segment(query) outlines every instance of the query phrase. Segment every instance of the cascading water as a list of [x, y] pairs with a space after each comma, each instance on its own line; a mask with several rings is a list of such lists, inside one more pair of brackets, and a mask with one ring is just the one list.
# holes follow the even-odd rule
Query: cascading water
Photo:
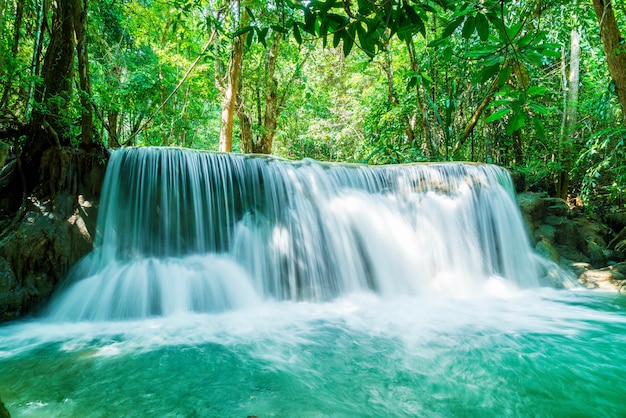
[[482, 417], [626, 416], [623, 391], [626, 363], [620, 360], [626, 350], [626, 298], [578, 289], [558, 290], [543, 285], [558, 281], [557, 267], [531, 253], [507, 171], [490, 165], [442, 164], [376, 167], [322, 164], [313, 161], [289, 162], [267, 157], [226, 155], [157, 148], [130, 148], [112, 152], [102, 196], [95, 249], [77, 265], [43, 315], [0, 326], [0, 397], [14, 417], [190, 416], [223, 417]]
[[207, 153], [168, 148], [128, 148], [112, 152], [103, 192], [95, 250], [74, 269], [71, 279], [76, 281], [54, 303], [50, 314], [57, 319], [123, 319], [170, 314], [181, 311], [209, 312], [246, 306], [266, 299], [325, 301], [353, 292], [372, 291], [385, 295], [412, 295], [435, 291], [460, 293], [477, 290], [497, 282], [525, 287], [538, 286], [540, 268], [528, 244], [508, 173], [495, 165], [437, 164], [377, 167], [321, 164], [311, 160], [295, 163], [267, 157]]

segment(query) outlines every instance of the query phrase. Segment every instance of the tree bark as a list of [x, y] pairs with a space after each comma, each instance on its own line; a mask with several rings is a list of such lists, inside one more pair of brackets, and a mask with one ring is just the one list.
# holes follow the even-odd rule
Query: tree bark
[[499, 86], [499, 80], [497, 75], [495, 79], [492, 83], [487, 92], [485, 96], [479, 105], [474, 111], [469, 121], [465, 127], [461, 136], [459, 140], [455, 145], [452, 151], [452, 155], [454, 155], [470, 136], [478, 122], [481, 116], [491, 101], [493, 97]]
[[623, 121], [626, 123], [626, 44], [621, 36], [614, 12], [611, 0], [593, 0], [594, 10], [598, 19], [600, 30], [600, 35], [602, 40], [608, 66], [609, 72], [615, 84], [615, 88], [618, 99], [621, 105]]
[[91, 88], [89, 66], [88, 52], [86, 39], [87, 17], [88, 0], [74, 0], [74, 21], [76, 45], [77, 51], [80, 92], [81, 110], [82, 145], [86, 147], [91, 147], [93, 140], [93, 107], [91, 101]]
[[567, 200], [570, 180], [570, 172], [572, 168], [572, 137], [577, 120], [577, 108], [579, 84], [580, 41], [580, 32], [572, 29], [571, 36], [570, 68], [567, 86], [567, 108], [564, 110], [565, 114], [565, 118], [560, 147], [560, 158], [563, 165], [560, 170], [557, 188], [557, 197]]
[[[12, 48], [12, 57], [16, 59], [19, 49], [21, 29], [23, 18], [24, 4], [25, 0], [19, 0], [16, 5], [16, 11], [14, 23], [14, 28]], [[0, 109], [7, 107], [10, 92], [12, 88], [12, 84], [14, 72], [12, 70], [7, 76], [2, 97], [0, 99]], [[4, 4], [2, 8], [2, 13], [4, 13]]]
[[264, 129], [257, 142], [253, 145], [254, 153], [271, 154], [273, 141], [277, 126], [277, 121], [280, 111], [278, 104], [278, 83], [275, 74], [276, 62], [281, 36], [280, 32], [275, 32], [273, 38], [271, 46], [267, 51], [265, 62], [265, 112], [263, 120]]
[[[223, 98], [221, 117], [221, 125], [219, 143], [219, 152], [232, 152], [232, 142], [233, 126], [239, 81], [239, 76], [243, 59], [243, 47], [247, 33], [244, 33], [234, 38], [226, 78], [226, 84], [222, 90]], [[247, 13], [247, 9], [244, 8], [240, 26], [245, 25], [248, 19]], [[241, 3], [237, 1], [237, 7]]]
[[31, 133], [25, 147], [27, 151], [27, 160], [38, 160], [44, 149], [54, 144], [49, 141], [45, 132], [54, 132], [59, 139], [61, 145], [70, 145], [69, 126], [64, 117], [69, 107], [72, 85], [76, 44], [72, 8], [74, 0], [61, 0], [53, 3], [50, 41], [45, 54], [42, 70], [43, 88], [36, 91], [35, 102], [41, 105], [33, 113], [31, 121]]
[[[416, 112], [419, 112], [419, 122], [422, 132], [423, 138], [422, 151], [427, 154], [434, 156], [436, 152], [434, 145], [430, 140], [429, 125], [427, 115], [427, 111], [421, 97], [422, 83], [416, 83], [415, 88], [415, 99], [417, 106]], [[420, 68], [414, 43], [412, 38], [410, 36], [407, 41], [407, 47], [409, 54], [412, 70], [415, 74], [419, 74]], [[413, 141], [415, 141], [416, 126], [418, 123], [418, 115], [414, 114], [411, 119], [412, 123], [410, 128], [413, 133]]]

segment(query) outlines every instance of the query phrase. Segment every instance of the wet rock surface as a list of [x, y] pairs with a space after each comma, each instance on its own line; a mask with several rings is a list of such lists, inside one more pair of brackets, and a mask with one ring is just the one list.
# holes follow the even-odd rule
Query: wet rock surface
[[615, 212], [603, 216], [587, 214], [582, 208], [572, 208], [562, 199], [548, 197], [542, 194], [526, 192], [518, 194], [518, 203], [529, 230], [531, 241], [535, 247], [535, 251], [545, 257], [554, 261], [575, 273], [580, 284], [588, 288], [626, 292], [624, 284], [626, 275], [626, 212]]
[[23, 200], [21, 190], [11, 189], [8, 182], [2, 193], [3, 198], [0, 202], [0, 321], [19, 317], [35, 309], [48, 299], [58, 283], [65, 275], [71, 266], [92, 249], [95, 232], [99, 193], [104, 175], [106, 161], [99, 156], [79, 150], [69, 149], [65, 150], [51, 149], [44, 157], [41, 175], [41, 185], [37, 187]]

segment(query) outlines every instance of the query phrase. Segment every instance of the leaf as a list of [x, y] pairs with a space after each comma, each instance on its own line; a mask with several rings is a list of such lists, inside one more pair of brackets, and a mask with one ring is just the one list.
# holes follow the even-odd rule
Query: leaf
[[250, 32], [252, 33], [249, 33], [245, 40], [246, 44], [246, 45], [249, 49], [251, 45], [254, 40], [254, 32]]
[[469, 58], [481, 58], [493, 55], [498, 49], [498, 47], [493, 45], [486, 45], [488, 46], [480, 47], [475, 47], [468, 51], [465, 55]]
[[486, 67], [481, 71], [480, 78], [481, 82], [484, 82], [490, 79], [499, 72], [500, 68], [500, 65], [501, 64], [497, 63], [493, 65], [492, 66]]
[[287, 28], [280, 25], [270, 25], [271, 29], [284, 35], [289, 33]]
[[433, 40], [428, 43], [428, 47], [436, 47], [441, 45], [447, 42], [448, 40], [448, 38], [438, 38]]
[[354, 38], [347, 33], [346, 32], [346, 36], [344, 36], [343, 41], [343, 50], [344, 56], [348, 56], [353, 46], [354, 42]]
[[510, 78], [512, 73], [512, 71], [511, 67], [506, 67], [504, 68], [503, 68], [499, 75], [498, 80], [498, 84], [501, 86], [505, 84]]
[[246, 5], [245, 9], [250, 17], [251, 20], [254, 21], [256, 20], [256, 18], [251, 8], [247, 6]]
[[357, 5], [358, 3], [358, 13], [364, 16], [365, 16], [369, 15], [372, 11], [372, 4], [370, 1], [366, 0], [358, 0]]
[[530, 45], [531, 42], [535, 41], [536, 37], [534, 32], [527, 32], [526, 34], [515, 41], [513, 42], [521, 49], [522, 49], [529, 45]]
[[520, 31], [523, 26], [524, 22], [523, 21], [514, 24], [510, 27], [507, 30], [507, 31], [508, 39], [505, 39], [503, 39], [506, 43], [510, 39], [514, 39], [518, 35]]
[[339, 44], [341, 40], [344, 36], [344, 32], [346, 32], [342, 29], [343, 30], [338, 31], [333, 34], [333, 47], [336, 48]]
[[298, 44], [302, 44], [302, 37], [299, 28], [298, 22], [294, 22], [293, 28], [293, 32], [294, 38]]
[[529, 103], [528, 107], [537, 113], [542, 115], [546, 115], [550, 113], [550, 110], [546, 107], [542, 105], [535, 103]]
[[316, 15], [308, 9], [305, 13], [305, 23], [304, 27], [305, 31], [312, 35], [315, 35], [315, 31]]
[[511, 135], [523, 127], [525, 122], [525, 116], [522, 112], [517, 112], [513, 114], [513, 115], [509, 120], [506, 129], [507, 134]]
[[548, 89], [544, 86], [532, 86], [528, 88], [527, 92], [526, 92], [528, 96], [533, 97], [544, 95], [547, 90]]
[[484, 14], [480, 13], [477, 13], [475, 18], [476, 22], [476, 30], [481, 41], [485, 41], [488, 39], [489, 33], [489, 23], [487, 19]]
[[459, 16], [459, 17], [451, 21], [446, 27], [443, 31], [441, 35], [441, 38], [446, 38], [450, 36], [461, 24], [464, 20], [466, 16]]
[[488, 123], [498, 120], [502, 119], [503, 117], [507, 115], [511, 112], [511, 108], [507, 107], [500, 109], [499, 110], [492, 113], [485, 119], [485, 122]]
[[259, 30], [257, 27], [257, 34], [259, 42], [265, 47], [267, 47], [266, 39], [268, 32], [269, 28], [265, 27], [265, 28]]
[[539, 53], [528, 51], [530, 52], [526, 52], [523, 56], [525, 60], [537, 67], [540, 68], [543, 66], [543, 55]]
[[235, 38], [239, 36], [249, 32], [256, 29], [258, 30], [259, 29], [252, 26], [248, 26], [235, 31], [232, 35], [232, 37]]
[[462, 31], [462, 36], [467, 39], [470, 38], [474, 31], [476, 26], [476, 22], [474, 16], [470, 15], [468, 15], [465, 21]]
[[545, 137], [545, 129], [540, 117], [536, 116], [533, 116], [532, 121], [537, 135], [540, 139], [544, 139]]

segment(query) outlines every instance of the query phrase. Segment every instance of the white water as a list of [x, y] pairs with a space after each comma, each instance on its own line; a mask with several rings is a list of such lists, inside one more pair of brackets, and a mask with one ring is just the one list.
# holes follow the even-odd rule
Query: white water
[[626, 364], [620, 360], [626, 348], [626, 303], [619, 296], [583, 291], [559, 291], [544, 286], [559, 269], [531, 252], [509, 178], [501, 168], [486, 165], [442, 164], [383, 167], [321, 165], [312, 161], [294, 163], [268, 158], [202, 153], [175, 149], [132, 148], [113, 152], [102, 196], [95, 250], [77, 265], [44, 316], [0, 326], [0, 395], [14, 417], [187, 416], [405, 417], [409, 416], [464, 417], [625, 416], [623, 386]]
[[66, 287], [50, 305], [50, 317], [60, 320], [106, 320], [167, 316], [182, 312], [216, 312], [253, 306], [268, 300], [325, 301], [353, 293], [373, 292], [385, 297], [448, 294], [459, 296], [505, 292], [543, 285], [544, 263], [531, 251], [508, 173], [495, 165], [437, 164], [378, 167], [322, 164], [312, 161], [294, 163], [268, 157], [205, 153], [168, 148], [127, 148], [112, 153], [103, 190], [95, 249], [73, 269]]

